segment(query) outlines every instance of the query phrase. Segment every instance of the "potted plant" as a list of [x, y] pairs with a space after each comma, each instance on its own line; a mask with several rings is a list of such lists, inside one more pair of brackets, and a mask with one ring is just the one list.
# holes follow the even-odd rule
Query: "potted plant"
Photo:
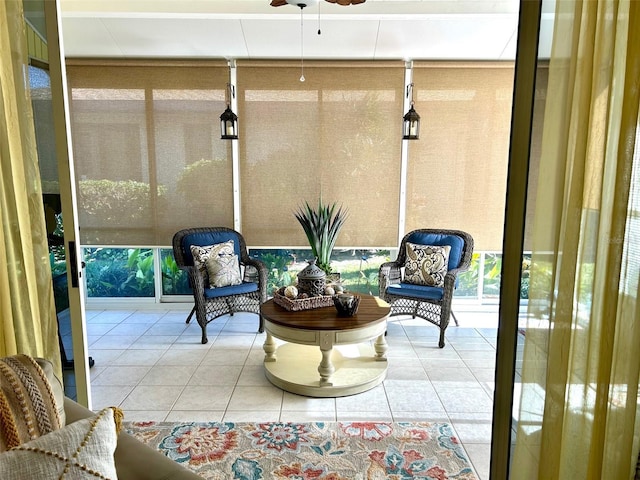
[[336, 242], [339, 233], [348, 215], [347, 210], [335, 203], [328, 205], [323, 204], [321, 197], [316, 208], [312, 208], [308, 202], [298, 208], [294, 215], [303, 227], [311, 248], [312, 252], [316, 259], [316, 265], [324, 271], [328, 275], [332, 273], [330, 264], [331, 254]]

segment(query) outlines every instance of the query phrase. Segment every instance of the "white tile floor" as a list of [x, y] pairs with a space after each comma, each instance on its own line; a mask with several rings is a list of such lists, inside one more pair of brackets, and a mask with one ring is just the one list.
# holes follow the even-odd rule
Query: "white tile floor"
[[262, 366], [264, 334], [257, 334], [257, 315], [237, 314], [233, 317], [221, 317], [208, 325], [209, 344], [200, 344], [200, 329], [195, 320], [186, 325], [186, 311], [136, 311], [88, 310], [87, 315], [89, 354], [96, 362], [91, 371], [92, 408], [97, 410], [105, 406], [116, 405], [124, 409], [126, 420], [185, 421], [334, 421], [361, 420], [406, 421], [440, 421], [452, 424], [481, 479], [488, 479], [497, 323], [497, 312], [455, 311], [461, 326], [450, 325], [446, 335], [447, 344], [443, 350], [437, 347], [438, 328], [422, 320], [393, 316], [388, 327], [388, 375], [383, 384], [361, 394], [337, 398], [308, 398], [285, 392], [270, 384], [264, 375]]

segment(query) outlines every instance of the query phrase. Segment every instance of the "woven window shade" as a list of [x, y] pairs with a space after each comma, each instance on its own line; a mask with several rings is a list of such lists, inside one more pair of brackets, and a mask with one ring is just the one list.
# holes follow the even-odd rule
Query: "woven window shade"
[[421, 228], [461, 229], [468, 232], [475, 238], [475, 250], [502, 250], [506, 179], [509, 147], [511, 110], [514, 68], [512, 63], [498, 64], [459, 63], [453, 64], [423, 63], [415, 62], [413, 74], [415, 107], [421, 118], [420, 140], [409, 142], [407, 190], [406, 231]]
[[188, 227], [211, 225], [233, 226], [232, 168], [230, 143], [220, 139], [219, 117], [225, 107], [225, 93], [229, 75], [225, 62], [158, 64], [146, 61], [121, 63], [72, 61], [66, 66], [71, 99], [71, 130], [77, 183], [80, 239], [83, 245], [119, 245], [168, 246], [176, 230]]
[[355, 63], [351, 62], [305, 62], [305, 82], [300, 82], [300, 65], [292, 62], [246, 62], [238, 62], [241, 190], [242, 202], [242, 230], [249, 244], [256, 246], [308, 246], [304, 232], [292, 213], [306, 200], [315, 205], [321, 195], [323, 202], [343, 204], [349, 211], [349, 216], [338, 238], [338, 245], [352, 247], [389, 247], [397, 244], [402, 108], [404, 77], [404, 64], [400, 62]]

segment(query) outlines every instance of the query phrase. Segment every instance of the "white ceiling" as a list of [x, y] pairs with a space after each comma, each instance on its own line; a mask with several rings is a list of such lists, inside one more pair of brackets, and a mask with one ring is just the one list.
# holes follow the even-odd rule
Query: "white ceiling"
[[[304, 59], [447, 60], [511, 60], [515, 59], [519, 0], [368, 0], [361, 5], [342, 6], [321, 1], [302, 10], [294, 5], [271, 7], [267, 0], [60, 0], [64, 52], [67, 57], [150, 58], [225, 58], [229, 59], [258, 58], [300, 58], [304, 45]], [[542, 33], [550, 30], [550, 21], [542, 25]], [[301, 29], [305, 39], [301, 45]], [[545, 43], [540, 46], [544, 56]], [[322, 34], [317, 34], [319, 24]]]

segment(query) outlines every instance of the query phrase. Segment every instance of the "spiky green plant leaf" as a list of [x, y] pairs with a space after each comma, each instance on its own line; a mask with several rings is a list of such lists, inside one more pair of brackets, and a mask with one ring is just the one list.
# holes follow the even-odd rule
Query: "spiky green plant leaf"
[[303, 228], [308, 240], [313, 254], [317, 258], [316, 265], [327, 273], [331, 273], [330, 260], [332, 251], [335, 246], [339, 232], [344, 224], [348, 214], [347, 210], [342, 206], [338, 207], [337, 202], [330, 205], [323, 205], [321, 197], [315, 210], [307, 201], [294, 212], [294, 215]]

